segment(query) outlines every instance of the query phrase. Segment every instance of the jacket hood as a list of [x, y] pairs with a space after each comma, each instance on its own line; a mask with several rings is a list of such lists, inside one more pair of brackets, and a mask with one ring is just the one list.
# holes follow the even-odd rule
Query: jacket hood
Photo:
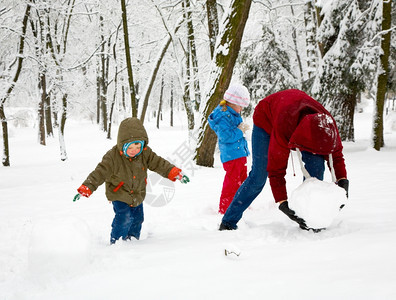
[[293, 149], [297, 148], [301, 150], [321, 155], [328, 155], [332, 153], [341, 146], [337, 127], [333, 118], [327, 114], [321, 113], [317, 113], [315, 114], [310, 114], [305, 116], [298, 125], [290, 138], [288, 146]]
[[144, 146], [147, 146], [148, 142], [148, 136], [142, 122], [137, 118], [135, 117], [131, 117], [126, 119], [121, 122], [119, 127], [117, 139], [117, 147], [119, 151], [122, 151], [124, 144], [135, 141], [140, 140], [144, 141]]

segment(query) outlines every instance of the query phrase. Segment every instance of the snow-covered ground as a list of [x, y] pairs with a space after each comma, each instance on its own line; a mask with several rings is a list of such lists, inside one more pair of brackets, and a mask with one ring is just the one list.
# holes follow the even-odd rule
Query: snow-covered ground
[[[199, 168], [189, 164], [193, 151], [183, 118], [178, 119], [172, 129], [164, 123], [157, 129], [154, 121], [146, 123], [151, 147], [161, 156], [171, 159], [190, 176], [191, 181], [188, 185], [162, 183], [154, 174], [150, 175], [151, 184], [145, 209], [145, 218], [141, 240], [108, 245], [113, 214], [112, 207], [105, 198], [103, 185], [89, 199], [83, 198], [76, 202], [72, 201], [78, 187], [116, 140], [105, 140], [105, 135], [89, 122], [68, 121], [66, 129], [68, 161], [61, 162], [59, 158], [59, 145], [56, 139], [49, 139], [46, 147], [38, 145], [36, 128], [10, 128], [11, 167], [0, 167], [0, 300], [33, 299], [45, 300], [76, 299], [279, 299], [396, 299], [396, 129], [393, 115], [388, 117], [385, 136], [386, 147], [379, 152], [370, 148], [371, 114], [369, 110], [356, 115], [356, 142], [344, 144], [350, 188], [350, 198], [332, 226], [326, 230], [317, 234], [301, 230], [276, 208], [268, 185], [245, 213], [237, 231], [221, 232], [217, 230], [221, 217], [216, 213], [224, 174], [217, 152], [215, 168]], [[287, 177], [289, 194], [301, 184], [302, 176], [295, 158], [296, 177], [290, 168]], [[327, 171], [325, 180], [330, 181], [330, 175]]]

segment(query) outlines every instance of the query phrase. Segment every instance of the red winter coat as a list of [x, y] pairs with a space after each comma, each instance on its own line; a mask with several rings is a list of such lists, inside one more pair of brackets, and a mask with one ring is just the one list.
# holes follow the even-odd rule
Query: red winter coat
[[287, 196], [285, 176], [287, 167], [290, 150], [298, 148], [303, 151], [308, 151], [317, 154], [323, 155], [328, 163], [330, 153], [332, 154], [334, 171], [337, 179], [346, 178], [346, 171], [345, 164], [342, 152], [343, 147], [335, 121], [329, 112], [318, 102], [300, 90], [292, 89], [278, 92], [268, 96], [259, 102], [254, 111], [253, 120], [255, 125], [265, 130], [270, 136], [270, 141], [268, 153], [268, 161], [267, 170], [273, 195], [276, 202], [286, 200]]

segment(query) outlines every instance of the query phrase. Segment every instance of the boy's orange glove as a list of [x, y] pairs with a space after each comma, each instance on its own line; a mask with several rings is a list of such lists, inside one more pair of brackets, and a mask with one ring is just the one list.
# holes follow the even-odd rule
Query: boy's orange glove
[[190, 181], [188, 177], [185, 175], [183, 175], [182, 170], [176, 167], [172, 168], [172, 169], [168, 175], [168, 178], [173, 181], [180, 180], [182, 184], [183, 183], [185, 184], [188, 183]]
[[92, 192], [87, 186], [83, 185], [81, 185], [77, 190], [78, 192], [73, 199], [73, 203], [74, 202], [80, 199], [81, 195], [88, 198], [92, 193]]
[[92, 192], [87, 186], [83, 185], [81, 185], [77, 190], [79, 194], [81, 194], [83, 196], [88, 198], [92, 193]]

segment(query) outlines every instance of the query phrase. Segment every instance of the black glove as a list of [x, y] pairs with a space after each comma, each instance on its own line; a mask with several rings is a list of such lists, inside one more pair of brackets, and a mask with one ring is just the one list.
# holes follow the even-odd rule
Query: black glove
[[288, 201], [284, 201], [279, 205], [279, 209], [284, 213], [292, 220], [299, 224], [299, 227], [304, 230], [310, 231], [310, 230], [316, 233], [317, 233], [325, 229], [325, 228], [316, 229], [314, 228], [310, 228], [306, 225], [305, 220], [299, 217], [295, 214], [295, 211], [290, 209], [288, 205]]
[[295, 214], [295, 211], [291, 210], [288, 205], [288, 201], [284, 201], [279, 205], [279, 209], [285, 214], [292, 220], [299, 224], [300, 228], [306, 230], [308, 230], [308, 228], [305, 222], [305, 220], [299, 217]]
[[347, 179], [340, 179], [337, 183], [338, 186], [342, 188], [346, 191], [346, 195], [348, 199], [349, 194], [348, 196], [349, 184], [349, 180]]
[[[349, 180], [347, 179], [340, 179], [337, 183], [338, 186], [342, 188], [346, 191], [346, 195], [348, 199], [349, 193], [348, 195], [349, 185]], [[340, 210], [346, 205], [344, 204], [343, 204], [340, 206]]]

